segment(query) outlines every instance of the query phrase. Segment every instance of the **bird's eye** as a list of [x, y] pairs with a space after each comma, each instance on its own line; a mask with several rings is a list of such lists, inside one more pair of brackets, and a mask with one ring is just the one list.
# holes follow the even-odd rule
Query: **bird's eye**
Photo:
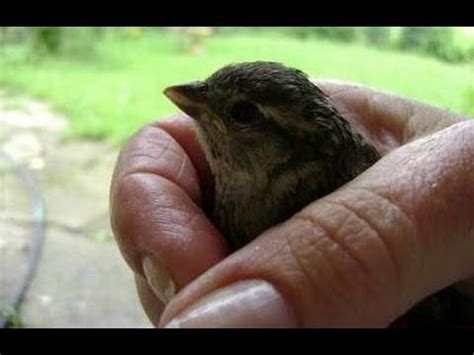
[[230, 111], [231, 116], [234, 122], [242, 125], [249, 124], [257, 120], [262, 116], [260, 111], [257, 106], [249, 102], [245, 101], [237, 101], [232, 107]]

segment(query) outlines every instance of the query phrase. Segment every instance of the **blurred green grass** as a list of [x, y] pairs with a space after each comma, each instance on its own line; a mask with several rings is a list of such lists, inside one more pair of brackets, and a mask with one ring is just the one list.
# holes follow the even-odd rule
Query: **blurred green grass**
[[197, 57], [178, 50], [176, 38], [162, 31], [133, 38], [108, 37], [98, 42], [95, 60], [75, 60], [53, 57], [34, 62], [23, 60], [27, 55], [25, 48], [12, 46], [2, 48], [0, 55], [0, 84], [44, 100], [51, 104], [53, 108], [69, 116], [71, 121], [70, 136], [75, 137], [104, 138], [114, 143], [120, 143], [142, 125], [153, 120], [165, 117], [178, 110], [162, 95], [163, 88], [173, 84], [204, 78], [223, 65], [233, 62], [256, 60], [274, 60], [302, 69], [313, 77], [328, 77], [359, 82], [380, 89], [396, 93], [464, 114], [474, 114], [474, 104], [472, 95], [474, 83], [473, 65], [454, 65], [440, 62], [432, 58], [386, 50], [379, 50], [359, 44], [344, 44], [315, 39], [300, 40], [273, 33], [260, 34], [238, 33], [211, 37], [205, 44], [205, 53]]

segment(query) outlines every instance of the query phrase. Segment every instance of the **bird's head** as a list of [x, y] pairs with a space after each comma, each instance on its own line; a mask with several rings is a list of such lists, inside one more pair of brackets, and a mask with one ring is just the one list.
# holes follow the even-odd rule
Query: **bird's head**
[[320, 149], [322, 155], [334, 146], [334, 125], [339, 123], [333, 117], [336, 113], [325, 94], [301, 71], [272, 62], [250, 62], [225, 66], [205, 80], [169, 87], [164, 91], [165, 95], [183, 111], [197, 122], [201, 140], [205, 148], [212, 167], [217, 162], [233, 170], [264, 169], [271, 170], [292, 159], [297, 148], [300, 154], [306, 154], [300, 150], [311, 137], [311, 144], [306, 144], [314, 151]]

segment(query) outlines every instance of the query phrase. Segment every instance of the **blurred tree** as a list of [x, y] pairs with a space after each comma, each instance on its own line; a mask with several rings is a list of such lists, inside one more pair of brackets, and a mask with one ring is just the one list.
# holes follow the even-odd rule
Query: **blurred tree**
[[468, 59], [468, 53], [454, 44], [454, 29], [451, 27], [407, 27], [402, 29], [399, 45], [401, 49], [408, 50], [412, 50], [426, 53], [434, 56], [440, 59], [448, 61], [460, 61]]
[[444, 28], [436, 27], [438, 28], [429, 28], [426, 32], [426, 37], [425, 48], [426, 52], [434, 55], [440, 58], [449, 60], [454, 59], [455, 53], [453, 53], [455, 50], [453, 44], [454, 32], [453, 28], [446, 27]]
[[31, 29], [31, 34], [33, 46], [36, 50], [50, 54], [56, 54], [59, 52], [62, 42], [63, 28], [59, 27], [40, 27]]
[[314, 32], [314, 28], [310, 27], [292, 27], [288, 29], [282, 29], [285, 31], [290, 31], [288, 32], [298, 38], [302, 39], [306, 39], [310, 37], [315, 31]]
[[387, 45], [389, 44], [390, 36], [390, 28], [388, 27], [369, 27], [364, 29], [364, 32], [367, 43], [371, 45], [378, 46], [382, 46]]
[[281, 31], [286, 34], [289, 34], [298, 38], [303, 39], [308, 39], [314, 36], [322, 38], [327, 39], [346, 42], [354, 41], [358, 39], [358, 35], [359, 29], [352, 27], [291, 27], [289, 28], [281, 28]]
[[406, 50], [415, 49], [419, 49], [424, 47], [425, 36], [425, 32], [424, 28], [420, 27], [406, 27], [402, 28], [400, 36], [399, 43], [400, 48]]
[[357, 29], [353, 27], [314, 27], [313, 30], [314, 33], [323, 38], [333, 39], [340, 41], [349, 42], [355, 40], [357, 37]]
[[97, 27], [39, 27], [28, 29], [29, 45], [29, 59], [36, 60], [46, 55], [61, 56], [76, 59], [88, 59], [96, 56], [96, 45], [103, 37], [105, 28]]

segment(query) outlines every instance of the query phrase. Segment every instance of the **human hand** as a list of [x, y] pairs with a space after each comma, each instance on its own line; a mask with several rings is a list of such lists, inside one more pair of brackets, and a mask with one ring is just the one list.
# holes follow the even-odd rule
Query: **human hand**
[[[363, 87], [335, 82], [317, 82], [344, 115], [364, 130], [384, 157], [363, 174], [329, 195], [311, 204], [285, 222], [268, 230], [245, 247], [229, 256], [223, 237], [201, 209], [212, 203], [212, 177], [189, 118], [182, 116], [147, 126], [134, 136], [123, 149], [116, 167], [111, 188], [111, 215], [113, 229], [124, 258], [135, 273], [138, 291], [146, 312], [154, 325], [205, 327], [279, 326], [334, 327], [387, 326], [417, 302], [440, 289], [463, 280], [462, 287], [474, 293], [474, 205], [474, 124], [452, 113]], [[181, 291], [165, 308], [175, 291]]]

